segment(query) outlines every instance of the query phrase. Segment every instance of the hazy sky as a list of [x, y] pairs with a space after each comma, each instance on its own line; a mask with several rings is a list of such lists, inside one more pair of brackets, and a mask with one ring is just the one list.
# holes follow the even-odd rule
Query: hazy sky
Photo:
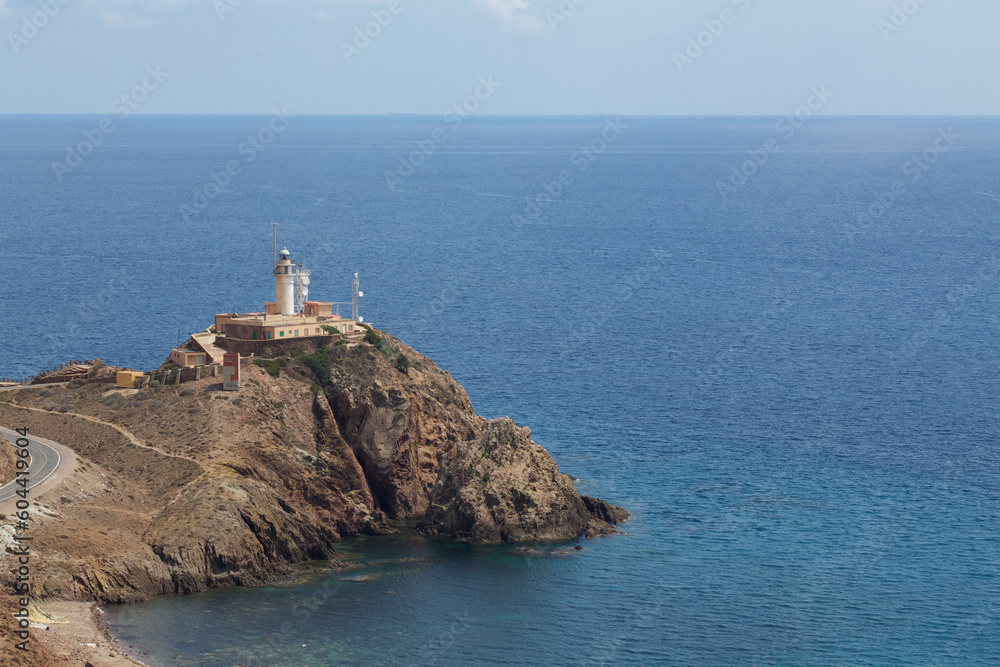
[[824, 114], [1000, 114], [1000, 0], [343, 0], [0, 0], [0, 23], [6, 36], [0, 50], [0, 113], [108, 113], [123, 94], [138, 113], [269, 113], [276, 106], [297, 114], [351, 114], [399, 112], [439, 114], [479, 92], [478, 114], [787, 114], [808, 100], [811, 87], [825, 86], [831, 94]]

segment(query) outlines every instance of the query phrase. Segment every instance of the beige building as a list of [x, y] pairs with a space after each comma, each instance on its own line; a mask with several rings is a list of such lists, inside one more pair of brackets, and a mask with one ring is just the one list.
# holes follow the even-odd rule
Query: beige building
[[208, 355], [204, 350], [182, 347], [173, 349], [170, 356], [170, 361], [180, 367], [188, 367], [204, 365], [207, 363]]
[[333, 312], [333, 302], [309, 300], [310, 272], [291, 261], [288, 250], [283, 248], [274, 269], [276, 300], [265, 304], [265, 311], [261, 313], [227, 314], [216, 314], [214, 332], [216, 336], [243, 341], [266, 341], [328, 336], [336, 332], [340, 334], [351, 334], [363, 330], [354, 319], [343, 318]]
[[[212, 364], [221, 365], [227, 349], [255, 353], [254, 342], [287, 341], [305, 338], [316, 338], [340, 334], [349, 335], [364, 331], [358, 320], [345, 318], [334, 312], [334, 302], [308, 300], [309, 271], [291, 261], [287, 249], [282, 249], [280, 261], [276, 261], [273, 274], [276, 282], [276, 300], [265, 304], [264, 312], [244, 313], [226, 313], [216, 315], [214, 326], [193, 336], [181, 346], [172, 350], [169, 361], [182, 368]], [[355, 305], [357, 301], [357, 275], [355, 274]]]
[[[342, 318], [331, 313], [332, 304], [324, 302], [306, 302], [302, 315], [282, 315], [271, 312], [238, 314], [218, 314], [215, 319], [215, 335], [233, 339], [257, 341], [280, 340], [308, 337], [318, 337], [332, 335], [323, 327], [331, 327], [341, 334], [349, 334], [362, 330], [354, 320]], [[268, 303], [268, 310], [272, 310], [273, 303]]]

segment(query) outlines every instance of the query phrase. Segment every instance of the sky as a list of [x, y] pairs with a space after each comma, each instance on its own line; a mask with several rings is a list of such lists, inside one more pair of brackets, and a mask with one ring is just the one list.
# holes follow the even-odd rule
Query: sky
[[814, 90], [824, 91], [824, 113], [834, 115], [997, 115], [1000, 111], [1000, 1], [991, 0], [0, 0], [4, 44], [0, 46], [0, 113], [107, 113], [124, 103], [138, 114], [268, 114], [277, 108], [296, 114], [441, 114], [457, 105], [475, 106], [480, 114], [784, 115], [808, 102]]

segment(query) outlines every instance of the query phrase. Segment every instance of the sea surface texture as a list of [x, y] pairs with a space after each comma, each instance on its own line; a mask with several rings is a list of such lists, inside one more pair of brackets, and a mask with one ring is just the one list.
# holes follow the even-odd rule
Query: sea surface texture
[[349, 303], [352, 275], [360, 273], [364, 318], [431, 357], [466, 387], [478, 412], [526, 424], [583, 492], [621, 505], [635, 514], [623, 536], [573, 542], [585, 550], [548, 558], [519, 555], [509, 546], [467, 546], [403, 534], [342, 544], [364, 566], [298, 586], [216, 591], [107, 610], [116, 635], [157, 665], [290, 667], [428, 665], [991, 666], [1000, 660], [1000, 123], [975, 118], [812, 118], [796, 126], [775, 118], [471, 118], [457, 128], [437, 117], [295, 118], [269, 136], [269, 117], [116, 118], [114, 131], [68, 171], [54, 168], [100, 117], [0, 117], [1, 376], [25, 376], [76, 357], [152, 370], [182, 337], [211, 325], [215, 312], [256, 309], [273, 296], [271, 223], [278, 223], [279, 242], [313, 271], [311, 297]]

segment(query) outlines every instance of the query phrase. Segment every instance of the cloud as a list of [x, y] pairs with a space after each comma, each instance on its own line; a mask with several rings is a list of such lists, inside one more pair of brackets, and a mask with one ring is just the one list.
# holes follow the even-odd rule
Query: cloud
[[6, 0], [0, 0], [0, 17], [9, 13], [9, 9], [6, 6]]
[[470, 0], [475, 4], [499, 20], [506, 26], [524, 32], [539, 32], [545, 29], [541, 15], [531, 10], [532, 4], [527, 0]]

